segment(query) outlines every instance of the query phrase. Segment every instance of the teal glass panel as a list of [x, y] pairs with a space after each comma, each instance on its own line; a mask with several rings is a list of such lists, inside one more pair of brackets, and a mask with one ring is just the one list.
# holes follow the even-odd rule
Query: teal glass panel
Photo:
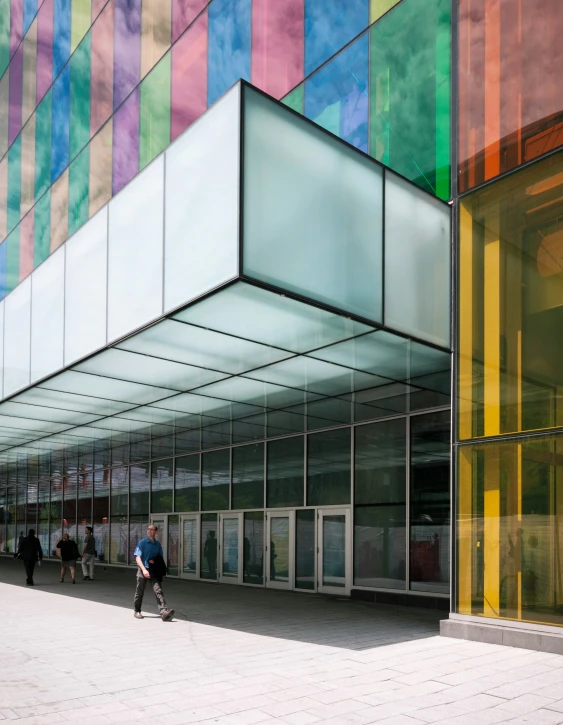
[[20, 222], [21, 179], [22, 151], [22, 135], [20, 134], [13, 143], [8, 152], [8, 201], [7, 230], [10, 231]]
[[71, 60], [70, 93], [70, 157], [72, 160], [89, 141], [90, 125], [90, 72], [91, 50], [91, 34], [89, 31], [74, 53]]
[[243, 556], [243, 583], [262, 585], [263, 581], [264, 549], [264, 512], [260, 511], [258, 512], [249, 512], [244, 514], [244, 533]]
[[275, 507], [284, 508], [282, 507], [304, 506], [304, 436], [297, 436], [284, 439], [269, 441], [267, 451], [267, 504], [269, 508]]
[[34, 267], [36, 267], [44, 261], [50, 254], [50, 239], [51, 217], [50, 211], [51, 207], [50, 202], [50, 190], [36, 203], [35, 209], [34, 242]]
[[142, 169], [170, 144], [170, 109], [171, 57], [169, 52], [156, 66], [144, 80], [141, 84], [140, 99], [140, 132], [139, 169]]
[[450, 50], [451, 16], [450, 0], [430, 0], [424, 3], [401, 2], [370, 29], [370, 154], [399, 173], [442, 199], [448, 199], [450, 194]]
[[307, 459], [307, 505], [328, 505], [349, 504], [351, 497], [351, 428], [344, 428], [315, 434], [308, 436]]
[[10, 2], [6, 0], [0, 3], [0, 76], [3, 74], [9, 63], [10, 55]]
[[259, 444], [236, 447], [233, 450], [233, 472], [232, 481], [233, 485], [232, 500], [232, 510], [262, 508], [264, 504], [264, 443]]
[[303, 114], [304, 110], [304, 84], [301, 84], [293, 90], [282, 99], [282, 103], [292, 109], [299, 113]]
[[305, 76], [310, 74], [368, 26], [369, 14], [369, 5], [368, 0], [308, 0], [305, 4]]
[[295, 589], [315, 590], [315, 568], [316, 552], [317, 548], [316, 544], [315, 527], [316, 512], [315, 509], [297, 510], [295, 525], [296, 529], [295, 536]]
[[90, 148], [89, 146], [84, 149], [71, 164], [69, 170], [69, 199], [68, 222], [68, 232], [69, 236], [79, 229], [88, 219], [88, 212], [89, 168], [89, 160]]
[[175, 482], [174, 509], [177, 512], [190, 512], [199, 510], [200, 488], [200, 456], [197, 454], [179, 457], [175, 459], [175, 474], [174, 478]]
[[20, 228], [18, 225], [7, 238], [6, 243], [7, 252], [6, 277], [6, 293], [10, 292], [19, 284], [20, 260]]
[[230, 467], [230, 449], [222, 449], [215, 451], [207, 452], [203, 454], [202, 465], [202, 511], [216, 511], [229, 509]]
[[51, 138], [52, 116], [52, 93], [50, 89], [36, 109], [36, 127], [35, 180], [35, 200], [39, 199], [49, 187], [51, 182]]
[[369, 77], [369, 48], [367, 32], [305, 82], [305, 116], [354, 146], [367, 153], [368, 149], [368, 121], [369, 101], [368, 97]]

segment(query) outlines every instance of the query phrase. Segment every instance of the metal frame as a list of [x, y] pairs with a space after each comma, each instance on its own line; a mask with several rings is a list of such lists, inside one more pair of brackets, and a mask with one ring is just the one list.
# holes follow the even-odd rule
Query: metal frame
[[[349, 507], [340, 507], [330, 508], [324, 507], [317, 510], [317, 592], [324, 594], [330, 594], [344, 596], [349, 596], [352, 587], [353, 579], [352, 569], [353, 563], [353, 545], [351, 533], [351, 511]], [[346, 518], [344, 522], [345, 528], [344, 540], [345, 552], [345, 582], [344, 587], [332, 586], [323, 582], [324, 576], [323, 560], [324, 546], [324, 518], [334, 515], [342, 515]]]

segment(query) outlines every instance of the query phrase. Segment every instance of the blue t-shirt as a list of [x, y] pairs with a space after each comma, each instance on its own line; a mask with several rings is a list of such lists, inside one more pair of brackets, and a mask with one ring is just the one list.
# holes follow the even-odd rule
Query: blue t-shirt
[[144, 537], [138, 544], [134, 552], [135, 557], [139, 556], [147, 570], [149, 567], [149, 560], [159, 555], [163, 557], [163, 552], [161, 544], [155, 539], [153, 543], [148, 537]]

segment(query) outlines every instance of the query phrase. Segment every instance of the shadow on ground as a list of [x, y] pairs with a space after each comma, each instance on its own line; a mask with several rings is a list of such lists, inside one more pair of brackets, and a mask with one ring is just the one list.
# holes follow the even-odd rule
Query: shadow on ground
[[[215, 583], [193, 582], [166, 578], [163, 587], [168, 605], [174, 608], [178, 619], [255, 634], [355, 650], [360, 650], [439, 635], [439, 620], [445, 616], [443, 612], [409, 607], [363, 603], [349, 599]], [[77, 566], [77, 583], [72, 585], [69, 579], [63, 584], [59, 583], [60, 567], [56, 562], [45, 562], [35, 573], [36, 590], [130, 609], [133, 614], [132, 605], [136, 573], [134, 569], [105, 568], [101, 565], [97, 565], [94, 582], [82, 581], [81, 566]], [[23, 563], [10, 557], [0, 557], [0, 584], [25, 587]], [[147, 587], [142, 611], [156, 614], [157, 610], [152, 591]]]

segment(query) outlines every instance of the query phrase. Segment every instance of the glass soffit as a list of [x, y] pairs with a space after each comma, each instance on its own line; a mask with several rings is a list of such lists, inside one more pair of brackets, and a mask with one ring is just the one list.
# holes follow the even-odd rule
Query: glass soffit
[[109, 446], [197, 430], [218, 431], [227, 423], [232, 425], [234, 440], [236, 425], [252, 424], [263, 430], [266, 412], [284, 429], [306, 414], [322, 422], [350, 422], [350, 405], [382, 404], [415, 391], [449, 391], [450, 354], [243, 282], [238, 282], [134, 335], [0, 404], [0, 462], [15, 460], [20, 456], [79, 445]]

